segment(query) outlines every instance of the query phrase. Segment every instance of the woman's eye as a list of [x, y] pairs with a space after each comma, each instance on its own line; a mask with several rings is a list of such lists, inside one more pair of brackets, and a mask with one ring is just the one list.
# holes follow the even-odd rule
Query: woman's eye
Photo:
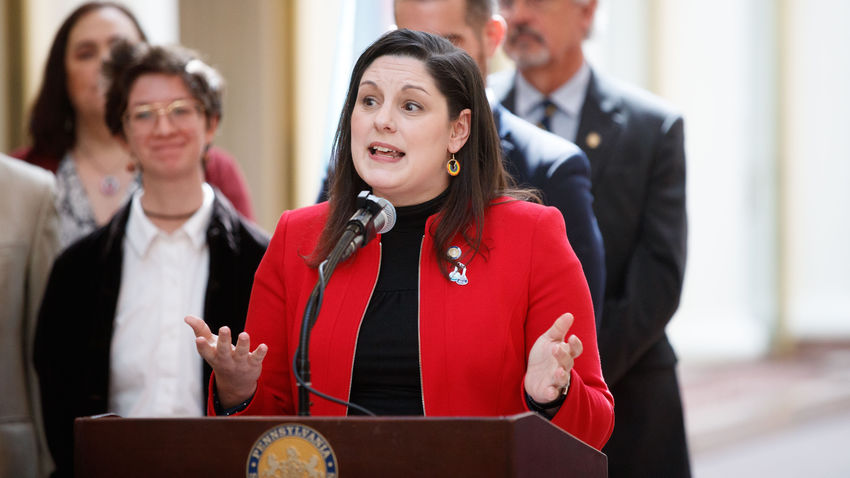
[[176, 107], [171, 110], [171, 114], [177, 117], [184, 117], [189, 115], [193, 112], [192, 111], [191, 107], [187, 106], [180, 106]]
[[370, 96], [365, 96], [361, 101], [361, 103], [365, 106], [373, 106], [378, 103], [377, 102], [375, 98]]
[[416, 103], [412, 102], [408, 102], [404, 103], [403, 108], [405, 111], [412, 112], [420, 111], [422, 109], [421, 106]]
[[142, 111], [138, 111], [133, 113], [131, 117], [132, 120], [141, 122], [145, 121], [149, 121], [153, 119], [154, 115], [153, 111], [147, 110]]
[[96, 51], [93, 49], [84, 49], [76, 51], [75, 56], [74, 54], [75, 59], [80, 60], [87, 60], [98, 56]]

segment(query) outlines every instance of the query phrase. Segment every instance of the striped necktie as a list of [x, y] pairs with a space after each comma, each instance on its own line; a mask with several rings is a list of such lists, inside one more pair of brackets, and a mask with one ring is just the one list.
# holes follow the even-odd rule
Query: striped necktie
[[551, 101], [546, 97], [540, 104], [543, 109], [543, 115], [541, 119], [536, 125], [541, 128], [551, 132], [551, 119], [554, 114], [557, 110], [557, 106]]

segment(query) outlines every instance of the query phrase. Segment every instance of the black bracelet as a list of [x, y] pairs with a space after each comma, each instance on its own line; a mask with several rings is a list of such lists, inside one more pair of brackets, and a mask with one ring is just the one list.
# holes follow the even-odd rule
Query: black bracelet
[[216, 391], [214, 388], [213, 395], [213, 403], [215, 412], [217, 416], [229, 416], [245, 410], [248, 406], [253, 398], [253, 395], [246, 400], [235, 406], [225, 409], [223, 409]]
[[536, 402], [526, 391], [525, 394], [526, 402], [530, 409], [539, 412], [547, 412], [559, 407], [563, 404], [566, 399], [566, 396], [569, 389], [569, 384], [564, 389], [560, 390], [557, 397], [553, 400], [545, 403]]

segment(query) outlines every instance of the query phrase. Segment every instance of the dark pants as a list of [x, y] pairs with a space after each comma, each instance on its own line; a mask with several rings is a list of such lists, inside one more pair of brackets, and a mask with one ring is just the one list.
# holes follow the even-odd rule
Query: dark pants
[[690, 477], [690, 468], [679, 388], [675, 368], [668, 368], [645, 370], [632, 370], [619, 382], [611, 388], [615, 402], [615, 429], [603, 451], [609, 458], [609, 478], [635, 477], [684, 478]]

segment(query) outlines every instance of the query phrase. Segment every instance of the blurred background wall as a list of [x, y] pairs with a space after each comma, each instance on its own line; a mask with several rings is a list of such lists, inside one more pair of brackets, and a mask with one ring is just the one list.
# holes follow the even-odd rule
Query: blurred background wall
[[[689, 255], [682, 304], [669, 329], [682, 360], [701, 362], [739, 360], [786, 353], [803, 340], [850, 339], [850, 135], [850, 53], [850, 1], [829, 0], [601, 0], [594, 33], [587, 47], [594, 67], [648, 89], [680, 108], [685, 117], [688, 173]], [[233, 152], [247, 175], [260, 225], [271, 232], [282, 210], [311, 204], [316, 198], [352, 62], [364, 47], [392, 24], [391, 0], [130, 0], [123, 2], [136, 12], [153, 43], [182, 43], [200, 51], [227, 79], [224, 120], [216, 143]], [[0, 7], [0, 150], [7, 151], [26, 143], [26, 115], [38, 86], [46, 52], [60, 21], [81, 2], [77, 0], [2, 0]], [[506, 67], [503, 59], [493, 67]]]

